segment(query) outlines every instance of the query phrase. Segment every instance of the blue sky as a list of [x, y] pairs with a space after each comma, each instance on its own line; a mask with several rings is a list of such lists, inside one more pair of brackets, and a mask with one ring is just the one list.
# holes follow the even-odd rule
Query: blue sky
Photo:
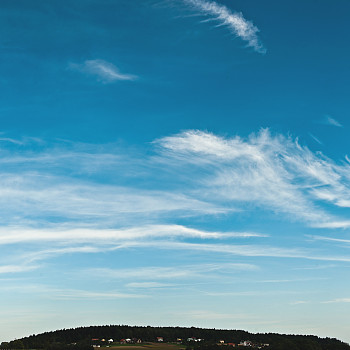
[[349, 342], [350, 195], [349, 106], [349, 1], [302, 0], [225, 0], [215, 1], [195, 0], [118, 0], [50, 1], [2, 0], [0, 7], [1, 49], [0, 218], [0, 296], [2, 301], [0, 341], [46, 331], [85, 325], [108, 324], [195, 326], [242, 329], [254, 332], [300, 333], [336, 337]]

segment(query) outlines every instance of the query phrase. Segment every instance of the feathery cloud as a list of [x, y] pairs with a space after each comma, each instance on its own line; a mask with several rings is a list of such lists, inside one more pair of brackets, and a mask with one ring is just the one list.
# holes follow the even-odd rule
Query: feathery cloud
[[[244, 139], [239, 137], [224, 138], [207, 132], [191, 130], [156, 140], [154, 144], [157, 155], [149, 157], [140, 157], [109, 147], [107, 151], [95, 146], [71, 148], [67, 149], [61, 145], [35, 154], [22, 148], [20, 157], [15, 150], [4, 148], [0, 156], [3, 171], [0, 175], [0, 217], [4, 226], [10, 225], [22, 228], [44, 227], [49, 230], [53, 218], [73, 229], [86, 227], [97, 230], [109, 228], [118, 230], [122, 227], [131, 229], [137, 219], [139, 228], [151, 225], [160, 228], [159, 222], [161, 218], [165, 221], [169, 232], [168, 220], [171, 215], [180, 218], [207, 215], [231, 215], [239, 211], [250, 210], [262, 208], [307, 224], [313, 227], [331, 228], [350, 227], [350, 220], [334, 215], [324, 203], [330, 203], [339, 208], [350, 207], [350, 166], [349, 162], [337, 163], [318, 152], [313, 152], [296, 140], [279, 135], [273, 136], [266, 128]], [[250, 236], [251, 232], [239, 232], [234, 234]], [[175, 231], [184, 233], [185, 229], [178, 226]], [[160, 180], [164, 185], [161, 190], [158, 185]], [[28, 237], [33, 236], [27, 229]], [[143, 184], [147, 180], [147, 189]], [[127, 187], [121, 184], [130, 183]]]
[[[256, 265], [244, 263], [215, 263], [211, 264], [187, 265], [181, 265], [174, 267], [162, 267], [156, 266], [142, 267], [138, 267], [123, 269], [97, 268], [87, 270], [86, 272], [90, 275], [102, 276], [109, 279], [136, 279], [144, 281], [145, 280], [169, 280], [189, 278], [192, 279], [195, 277], [201, 278], [212, 274], [216, 276], [219, 274], [226, 274], [239, 271], [255, 271], [259, 269]], [[146, 285], [150, 282], [142, 282], [141, 285]]]
[[308, 236], [314, 240], [326, 241], [338, 243], [342, 243], [349, 244], [350, 246], [350, 239], [342, 239], [331, 237], [320, 236], [316, 235], [311, 235], [313, 236]]
[[259, 30], [253, 23], [245, 19], [241, 13], [236, 12], [232, 12], [229, 8], [214, 1], [200, 0], [184, 0], [184, 2], [190, 6], [204, 15], [210, 17], [221, 25], [228, 27], [230, 31], [243, 40], [248, 42], [248, 46], [252, 47], [256, 51], [260, 53], [266, 53], [266, 50], [263, 45], [260, 41], [257, 34]]
[[10, 228], [0, 228], [0, 245], [11, 244], [23, 242], [29, 243], [58, 242], [65, 244], [81, 243], [107, 244], [117, 244], [117, 243], [143, 239], [174, 238], [222, 239], [235, 238], [266, 237], [266, 235], [256, 233], [242, 232], [213, 232], [195, 229], [179, 225], [156, 225], [140, 226], [123, 229], [99, 229], [83, 228], [67, 229], [63, 224], [62, 228], [31, 229], [18, 227]]
[[126, 287], [131, 288], [149, 289], [154, 288], [160, 288], [173, 287], [177, 285], [167, 283], [151, 282], [133, 282], [127, 284]]
[[113, 64], [109, 62], [105, 61], [101, 59], [97, 59], [93, 60], [86, 60], [84, 63], [80, 64], [71, 63], [69, 66], [70, 68], [81, 72], [90, 75], [97, 77], [98, 80], [104, 83], [111, 83], [117, 81], [132, 81], [137, 79], [137, 76], [134, 75], [121, 73], [117, 67]]
[[84, 299], [96, 299], [98, 300], [103, 299], [138, 298], [143, 298], [147, 296], [146, 295], [115, 292], [100, 292], [80, 290], [51, 290], [50, 297], [54, 299], [64, 300], [77, 299], [79, 300]]
[[328, 115], [327, 114], [324, 118], [323, 123], [329, 125], [339, 127], [343, 127], [343, 125], [337, 121], [337, 120], [332, 117]]
[[294, 305], [306, 304], [310, 302], [309, 301], [299, 300], [297, 301], [292, 302], [289, 304]]
[[317, 137], [310, 133], [309, 132], [310, 137], [317, 143], [321, 145], [322, 145], [322, 143]]
[[[270, 236], [258, 232], [209, 230], [173, 223], [193, 217], [214, 221], [223, 216], [232, 216], [241, 211], [252, 212], [269, 211], [279, 218], [296, 221], [311, 227], [326, 228], [341, 228], [350, 227], [350, 220], [335, 214], [338, 207], [350, 206], [350, 166], [347, 162], [337, 163], [318, 152], [313, 152], [296, 140], [280, 135], [273, 136], [268, 130], [264, 129], [246, 138], [218, 136], [207, 132], [191, 130], [156, 140], [153, 144], [156, 153], [148, 157], [139, 157], [132, 153], [128, 154], [112, 147], [96, 151], [93, 146], [66, 149], [56, 145], [51, 151], [46, 145], [43, 152], [32, 153], [21, 148], [20, 157], [13, 148], [3, 149], [0, 158], [2, 169], [0, 176], [0, 216], [2, 223], [0, 230], [0, 244], [13, 246], [28, 243], [27, 254], [14, 255], [15, 259], [8, 261], [9, 256], [5, 254], [2, 263], [10, 273], [10, 266], [24, 266], [65, 254], [96, 253], [116, 251], [120, 249], [166, 249], [216, 253], [246, 257], [261, 257], [290, 258], [332, 261], [349, 261], [346, 257], [297, 248], [286, 248], [269, 245], [263, 247], [255, 241]], [[242, 239], [254, 240], [253, 244], [242, 244]], [[329, 204], [333, 204], [333, 210], [329, 211]]]
[[[179, 251], [183, 252], [188, 251], [207, 253], [212, 253], [214, 257], [219, 253], [220, 255], [246, 257], [263, 257], [300, 259], [321, 261], [350, 262], [350, 258], [346, 255], [341, 255], [331, 254], [309, 249], [295, 247], [287, 248], [283, 247], [253, 244], [235, 244], [231, 243], [223, 244], [214, 243], [210, 244], [201, 242], [197, 243], [191, 243], [171, 240], [149, 240], [137, 241], [126, 241], [115, 248], [105, 247], [105, 250], [138, 248], [143, 250], [147, 249]], [[184, 272], [183, 269], [175, 273], [182, 275], [182, 277], [187, 276], [188, 272]], [[116, 271], [116, 277], [120, 277], [119, 271]], [[101, 269], [97, 269], [98, 273], [103, 273]], [[153, 273], [153, 277], [149, 276], [146, 279], [155, 278]], [[243, 263], [242, 269], [246, 268]], [[240, 268], [241, 263], [236, 266]]]
[[338, 298], [336, 299], [322, 302], [325, 303], [350, 303], [350, 298]]
[[160, 147], [163, 156], [183, 164], [202, 170], [203, 175], [198, 181], [205, 189], [207, 197], [214, 198], [219, 201], [234, 203], [237, 208], [247, 203], [268, 207], [276, 213], [287, 214], [306, 222], [312, 227], [337, 228], [350, 226], [350, 221], [337, 218], [322, 208], [320, 201], [330, 202], [339, 207], [350, 207], [350, 164], [338, 164], [319, 152], [315, 153], [300, 145], [298, 141], [281, 135], [273, 136], [265, 129], [256, 134], [251, 134], [246, 140], [239, 137], [224, 138], [206, 132], [191, 130], [172, 136], [162, 138], [156, 142]]
[[25, 272], [38, 268], [38, 266], [30, 265], [5, 265], [1, 266], [0, 264], [0, 274], [16, 273]]

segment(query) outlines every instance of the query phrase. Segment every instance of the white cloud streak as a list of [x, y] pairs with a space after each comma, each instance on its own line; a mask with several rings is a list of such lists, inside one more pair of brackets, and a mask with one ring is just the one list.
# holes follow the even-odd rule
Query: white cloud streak
[[133, 81], [137, 79], [137, 76], [131, 74], [127, 74], [121, 73], [117, 67], [113, 64], [109, 62], [105, 61], [101, 59], [97, 59], [93, 60], [87, 60], [81, 64], [71, 63], [69, 66], [70, 69], [76, 70], [86, 74], [94, 76], [100, 81], [104, 83], [111, 83], [117, 81]]
[[119, 226], [128, 225], [136, 219], [141, 223], [160, 216], [165, 216], [172, 212], [179, 216], [191, 216], [203, 214], [212, 214], [229, 213], [229, 209], [197, 199], [189, 195], [167, 191], [137, 189], [130, 187], [122, 187], [115, 185], [108, 185], [97, 183], [93, 181], [78, 181], [48, 174], [36, 174], [30, 173], [19, 175], [7, 173], [0, 176], [0, 218], [9, 225], [21, 225], [42, 223], [46, 221], [46, 225], [50, 224], [46, 218], [61, 218], [66, 222], [79, 224], [83, 226], [88, 225], [115, 225], [117, 222]]
[[317, 138], [317, 137], [310, 133], [309, 132], [310, 137], [317, 143], [320, 145], [324, 144]]
[[5, 265], [1, 266], [0, 264], [0, 274], [19, 273], [23, 272], [27, 272], [38, 268], [40, 266], [28, 265]]
[[[296, 248], [287, 248], [274, 246], [250, 244], [219, 244], [215, 243], [211, 244], [205, 243], [192, 243], [175, 241], [157, 240], [148, 240], [146, 241], [127, 241], [120, 245], [115, 247], [115, 249], [127, 249], [131, 248], [164, 250], [181, 251], [195, 251], [205, 253], [213, 253], [213, 257], [218, 254], [229, 256], [230, 255], [245, 257], [259, 257], [282, 258], [288, 258], [322, 261], [350, 262], [350, 257], [339, 255], [332, 255], [315, 250], [295, 247]], [[179, 274], [185, 274], [185, 272], [180, 271]], [[109, 250], [114, 248], [105, 248]]]
[[338, 298], [336, 299], [322, 302], [325, 303], [350, 303], [350, 298]]
[[254, 203], [263, 207], [269, 207], [277, 213], [285, 213], [302, 220], [313, 227], [332, 228], [350, 227], [350, 221], [335, 217], [322, 208], [320, 201], [330, 202], [339, 207], [350, 207], [350, 167], [348, 163], [338, 164], [320, 153], [314, 153], [294, 140], [278, 135], [274, 137], [265, 129], [258, 133], [250, 135], [248, 139], [242, 139], [238, 137], [227, 139], [203, 131], [187, 131], [174, 136], [162, 138], [157, 142], [161, 147], [164, 157], [178, 161], [178, 164], [186, 163], [201, 169], [203, 173], [209, 175], [199, 180], [206, 190], [207, 195], [222, 201], [228, 201], [240, 207], [239, 203]]
[[[244, 139], [238, 137], [224, 138], [206, 132], [190, 130], [173, 136], [162, 138], [154, 143], [158, 146], [159, 156], [141, 160], [133, 154], [125, 155], [122, 150], [112, 148], [112, 152], [94, 150], [92, 146], [66, 149], [57, 147], [34, 154], [21, 151], [20, 155], [3, 149], [0, 155], [3, 170], [0, 176], [0, 217], [4, 225], [24, 227], [30, 225], [50, 225], [49, 218], [54, 218], [72, 226], [103, 228], [127, 227], [137, 219], [139, 225], [158, 223], [160, 218], [197, 216], [204, 215], [231, 215], [235, 212], [247, 209], [247, 204], [273, 211], [278, 215], [283, 214], [294, 220], [301, 220], [312, 227], [329, 228], [350, 228], [350, 220], [333, 215], [323, 206], [324, 202], [343, 208], [350, 207], [350, 166], [348, 162], [336, 163], [319, 152], [315, 153], [290, 138], [279, 135], [273, 136], [265, 129]], [[121, 186], [126, 180], [134, 184]], [[158, 183], [166, 184], [160, 190]], [[142, 182], [149, 181], [146, 189]]]
[[[157, 140], [153, 144], [158, 154], [147, 158], [130, 153], [125, 156], [121, 150], [105, 151], [94, 151], [93, 146], [64, 149], [57, 146], [35, 154], [21, 150], [20, 154], [3, 148], [0, 153], [2, 172], [0, 176], [0, 217], [3, 223], [0, 229], [0, 245], [19, 245], [25, 243], [29, 246], [28, 253], [10, 262], [6, 260], [9, 255], [4, 255], [4, 271], [10, 271], [12, 266], [22, 266], [26, 262], [30, 267], [35, 262], [70, 253], [97, 253], [132, 248], [166, 249], [218, 253], [249, 257], [293, 258], [332, 261], [350, 261], [347, 257], [297, 248], [283, 248], [256, 244], [256, 240], [265, 237], [273, 237], [258, 232], [207, 230], [174, 223], [193, 218], [220, 219], [223, 215], [233, 217], [239, 210], [254, 213], [260, 210], [271, 211], [279, 218], [295, 221], [317, 228], [350, 228], [350, 220], [335, 215], [337, 207], [347, 208], [350, 201], [350, 166], [347, 162], [337, 163], [323, 155], [300, 145], [298, 141], [279, 135], [273, 136], [265, 129], [244, 139], [239, 137], [225, 138], [207, 132], [191, 130]], [[254, 240], [253, 244], [234, 244], [235, 239]], [[329, 204], [333, 204], [333, 211], [329, 211]], [[47, 166], [40, 165], [43, 158]]]
[[296, 301], [289, 303], [292, 305], [299, 305], [311, 303], [309, 301], [299, 300], [300, 301]]
[[102, 276], [108, 279], [135, 279], [148, 282], [136, 282], [140, 285], [135, 285], [127, 284], [130, 287], [152, 286], [150, 285], [158, 286], [163, 284], [156, 282], [149, 282], [149, 280], [164, 280], [187, 279], [191, 280], [195, 277], [200, 278], [211, 276], [217, 276], [220, 274], [228, 274], [240, 271], [254, 271], [259, 270], [259, 267], [253, 264], [239, 263], [213, 263], [211, 264], [189, 265], [185, 265], [173, 267], [162, 267], [156, 266], [142, 267], [138, 267], [123, 269], [116, 269], [102, 268], [90, 269], [85, 272], [89, 275]]
[[136, 288], [145, 289], [162, 288], [173, 287], [177, 285], [167, 283], [151, 282], [133, 282], [126, 284], [127, 289], [128, 288]]
[[325, 115], [324, 122], [325, 124], [337, 127], [341, 127], [342, 129], [343, 125], [342, 124], [337, 121], [337, 120], [332, 117], [327, 115], [326, 117]]
[[187, 227], [180, 225], [148, 225], [150, 226], [128, 228], [116, 230], [110, 229], [90, 229], [86, 228], [66, 229], [32, 229], [16, 227], [17, 228], [0, 228], [0, 245], [19, 243], [31, 243], [58, 242], [68, 244], [80, 243], [109, 244], [116, 244], [121, 242], [125, 242], [143, 239], [167, 238], [189, 238], [212, 239], [242, 238], [257, 237], [267, 237], [258, 233], [240, 232], [213, 232], [200, 230]]
[[313, 235], [309, 237], [313, 238], [311, 239], [317, 240], [333, 242], [338, 243], [343, 243], [350, 244], [350, 239], [341, 239], [332, 237], [328, 237], [322, 236]]
[[40, 298], [45, 298], [57, 300], [73, 300], [92, 299], [96, 299], [100, 300], [107, 299], [143, 298], [148, 297], [147, 295], [131, 293], [127, 293], [114, 290], [105, 292], [106, 291], [96, 291], [77, 289], [68, 289], [56, 288], [48, 285], [42, 284], [16, 284], [12, 285], [8, 284], [0, 286], [0, 291], [8, 291], [18, 293], [22, 293], [36, 295], [40, 295]]
[[309, 249], [299, 248], [288, 248], [271, 246], [257, 245], [247, 245], [225, 244], [190, 243], [184, 242], [161, 242], [138, 242], [129, 243], [129, 246], [140, 247], [157, 247], [160, 249], [171, 249], [199, 251], [205, 252], [220, 253], [231, 255], [250, 257], [263, 257], [286, 258], [305, 259], [310, 260], [329, 261], [350, 262], [350, 257], [346, 256], [328, 255], [317, 254], [315, 251]]
[[54, 299], [68, 300], [72, 300], [77, 299], [77, 300], [86, 299], [98, 299], [96, 300], [105, 299], [115, 299], [144, 298], [148, 296], [137, 294], [126, 293], [112, 292], [98, 292], [94, 291], [76, 290], [54, 290], [50, 292], [50, 297]]
[[209, 17], [218, 22], [220, 25], [225, 26], [234, 34], [240, 38], [248, 43], [248, 46], [252, 47], [256, 51], [260, 53], [266, 53], [266, 50], [263, 45], [260, 41], [257, 34], [259, 30], [253, 23], [245, 19], [241, 13], [236, 12], [232, 12], [229, 8], [214, 1], [200, 0], [183, 0], [187, 5], [191, 6], [194, 10], [198, 11], [204, 15]]

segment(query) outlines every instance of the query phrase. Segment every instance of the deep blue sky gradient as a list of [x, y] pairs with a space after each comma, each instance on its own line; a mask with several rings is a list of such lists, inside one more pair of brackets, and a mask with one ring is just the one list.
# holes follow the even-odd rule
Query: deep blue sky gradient
[[[259, 29], [258, 36], [267, 53], [257, 52], [213, 15], [201, 12], [187, 0], [98, 0], [50, 1], [2, 0], [0, 6], [0, 107], [1, 211], [0, 240], [4, 253], [0, 261], [0, 296], [4, 302], [0, 324], [0, 341], [54, 329], [96, 324], [178, 325], [244, 329], [259, 332], [305, 333], [336, 337], [349, 342], [349, 209], [350, 205], [349, 132], [350, 33], [349, 24], [350, 1], [302, 0], [221, 0], [215, 3], [233, 13], [239, 13]], [[101, 64], [112, 69], [107, 78], [88, 69], [89, 62], [93, 65]], [[125, 80], [112, 78], [117, 71], [125, 76]], [[107, 236], [115, 229], [115, 237]]]

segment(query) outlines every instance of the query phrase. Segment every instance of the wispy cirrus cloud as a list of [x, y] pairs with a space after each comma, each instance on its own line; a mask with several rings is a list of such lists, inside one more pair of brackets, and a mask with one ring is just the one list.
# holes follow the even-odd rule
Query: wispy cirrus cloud
[[[165, 241], [174, 242], [178, 240], [197, 239], [214, 241], [226, 239], [246, 239], [252, 237], [265, 237], [265, 235], [241, 232], [213, 232], [200, 230], [178, 225], [154, 225], [115, 230], [105, 229], [81, 229], [65, 229], [63, 224], [62, 228], [40, 229], [32, 229], [16, 227], [10, 228], [1, 228], [0, 233], [0, 245], [17, 245], [26, 244], [26, 251], [12, 256], [3, 255], [2, 260], [13, 264], [0, 266], [0, 273], [11, 273], [34, 270], [41, 267], [38, 263], [65, 255], [80, 254], [91, 254], [108, 253], [131, 249], [152, 249], [156, 247], [160, 249], [169, 249], [168, 245], [163, 246]], [[158, 278], [154, 276], [163, 274], [167, 277], [185, 277], [190, 271], [193, 276], [200, 271], [204, 272], [244, 270], [253, 270], [257, 268], [254, 264], [243, 263], [232, 263], [223, 265], [211, 264], [200, 267], [188, 266], [182, 269], [156, 268], [116, 270], [115, 273], [118, 278], [128, 277], [149, 278]], [[98, 274], [108, 273], [110, 279], [114, 273], [109, 270], [102, 270]], [[175, 245], [173, 250], [178, 249]]]
[[[350, 166], [349, 162], [338, 163], [318, 152], [313, 152], [292, 138], [281, 135], [272, 135], [266, 128], [246, 138], [234, 137], [226, 138], [202, 131], [189, 130], [176, 135], [164, 137], [154, 142], [155, 154], [145, 158], [113, 147], [77, 146], [56, 145], [51, 149], [45, 146], [42, 152], [21, 151], [3, 148], [0, 157], [3, 171], [0, 175], [0, 217], [4, 225], [27, 226], [49, 225], [53, 217], [76, 228], [82, 227], [109, 228], [131, 227], [136, 219], [140, 226], [158, 224], [161, 217], [167, 223], [169, 216], [192, 217], [203, 215], [232, 215], [240, 211], [250, 210], [263, 207], [279, 215], [284, 215], [295, 221], [300, 220], [313, 227], [332, 228], [350, 227], [350, 220], [331, 213], [323, 203], [329, 203], [341, 208], [350, 207]], [[159, 189], [159, 180], [164, 186]]]
[[[154, 153], [146, 157], [109, 147], [96, 146], [69, 148], [57, 145], [51, 149], [45, 146], [43, 152], [22, 151], [18, 152], [12, 147], [0, 153], [2, 172], [0, 176], [0, 216], [2, 223], [0, 230], [0, 245], [12, 245], [29, 244], [31, 251], [14, 261], [2, 263], [21, 266], [65, 254], [96, 253], [115, 251], [122, 249], [155, 249], [204, 252], [250, 257], [292, 258], [331, 261], [349, 261], [346, 257], [306, 249], [256, 244], [261, 238], [272, 239], [267, 233], [236, 230], [204, 230], [199, 225], [174, 224], [194, 217], [215, 222], [224, 216], [234, 217], [239, 212], [254, 213], [262, 209], [283, 220], [295, 221], [314, 228], [345, 228], [350, 226], [350, 220], [337, 213], [336, 208], [345, 207], [350, 199], [350, 166], [347, 162], [338, 163], [318, 152], [313, 152], [293, 138], [273, 134], [264, 129], [246, 138], [218, 136], [205, 131], [191, 130], [161, 138], [153, 143]], [[242, 244], [242, 240], [254, 240], [253, 244]], [[334, 208], [329, 210], [330, 203]]]
[[350, 298], [336, 298], [336, 299], [325, 301], [322, 303], [350, 303]]
[[125, 242], [144, 239], [155, 239], [168, 237], [171, 238], [188, 238], [211, 239], [245, 238], [254, 237], [267, 237], [259, 233], [245, 232], [228, 232], [208, 231], [200, 230], [180, 225], [157, 225], [139, 226], [120, 229], [111, 229], [73, 228], [67, 229], [64, 224], [60, 229], [59, 225], [55, 228], [34, 229], [17, 227], [7, 228], [0, 228], [0, 245], [11, 244], [23, 242], [31, 243], [56, 242], [67, 244], [81, 243], [85, 244], [92, 243], [96, 246], [99, 244], [117, 244], [121, 242]]
[[297, 301], [292, 302], [289, 304], [294, 305], [298, 305], [310, 303], [309, 301], [299, 300]]
[[310, 137], [317, 143], [320, 145], [322, 145], [322, 143], [317, 137], [310, 133], [309, 132]]
[[[277, 215], [283, 215], [305, 222], [314, 227], [331, 228], [350, 227], [350, 220], [336, 216], [321, 204], [329, 203], [342, 208], [350, 207], [350, 166], [349, 162], [337, 163], [318, 152], [313, 152], [292, 138], [281, 135], [272, 135], [266, 128], [246, 138], [234, 137], [226, 138], [202, 131], [190, 130], [154, 141], [156, 154], [149, 157], [137, 156], [114, 147], [78, 146], [55, 145], [52, 149], [44, 146], [42, 152], [21, 151], [3, 148], [0, 157], [3, 171], [0, 175], [0, 216], [4, 224], [21, 226], [26, 225], [48, 224], [53, 217], [76, 227], [80, 225], [99, 228], [102, 223], [105, 228], [128, 227], [136, 218], [140, 225], [157, 223], [160, 218], [197, 216], [202, 215], [228, 215], [247, 210], [246, 204], [270, 209]], [[158, 186], [160, 179], [164, 185], [161, 190]], [[147, 189], [142, 185], [146, 179], [148, 184]]]
[[326, 241], [330, 242], [339, 243], [345, 243], [350, 245], [350, 239], [343, 239], [332, 237], [321, 236], [315, 235], [311, 235], [313, 236], [308, 236], [314, 240]]
[[209, 244], [205, 242], [198, 243], [159, 241], [145, 241], [141, 242], [132, 242], [126, 243], [125, 247], [155, 248], [173, 250], [186, 251], [184, 250], [212, 253], [215, 255], [217, 253], [228, 255], [247, 257], [262, 257], [285, 258], [303, 259], [308, 260], [342, 262], [350, 262], [350, 258], [346, 255], [341, 255], [309, 249], [297, 247], [292, 247], [288, 248], [281, 246], [282, 247], [271, 245], [273, 246], [253, 244], [236, 244], [232, 243], [224, 244]]
[[[186, 279], [191, 281], [195, 278], [200, 279], [210, 276], [214, 278], [220, 275], [229, 275], [236, 272], [243, 271], [247, 272], [260, 270], [257, 265], [245, 263], [213, 263], [209, 264], [203, 263], [204, 264], [190, 265], [179, 265], [175, 267], [168, 267], [152, 266], [128, 268], [124, 269], [98, 268], [87, 269], [84, 274], [99, 276], [109, 279], [118, 280], [136, 279], [140, 282], [134, 283], [134, 282], [126, 284], [129, 287], [152, 287], [173, 286], [166, 283], [159, 283], [158, 280], [180, 281]], [[158, 282], [154, 282], [155, 279]]]
[[98, 300], [105, 299], [116, 299], [143, 298], [148, 296], [140, 294], [136, 294], [116, 292], [102, 292], [82, 290], [60, 290], [50, 290], [50, 297], [54, 299], [71, 300], [78, 299], [76, 300], [87, 299], [94, 299]]
[[[42, 250], [40, 247], [30, 246], [26, 253], [5, 259], [11, 261], [14, 268], [12, 272], [16, 272], [16, 266], [20, 269], [24, 266], [34, 266], [33, 269], [40, 267], [35, 263], [56, 257], [69, 254], [94, 254], [119, 251], [124, 250], [136, 249], [144, 251], [163, 250], [183, 252], [192, 252], [203, 253], [207, 256], [215, 256], [219, 253], [221, 256], [252, 257], [289, 258], [322, 261], [350, 262], [350, 258], [345, 255], [339, 255], [318, 250], [295, 247], [288, 248], [271, 245], [247, 244], [237, 244], [230, 242], [224, 244], [216, 242], [208, 243], [200, 241], [197, 243], [192, 243], [184, 241], [179, 241], [176, 237], [159, 239], [155, 238], [151, 236], [140, 239], [135, 239], [135, 237], [125, 238], [117, 242], [100, 240], [97, 236], [95, 242], [88, 244], [81, 242], [77, 243], [77, 238], [62, 240], [59, 246], [48, 243], [52, 248]], [[203, 275], [207, 276], [211, 273], [214, 274], [237, 271], [253, 271], [259, 268], [257, 265], [246, 263], [227, 263], [223, 264], [205, 264], [196, 266], [168, 267], [154, 267], [123, 269], [109, 269], [101, 268], [89, 270], [89, 275], [95, 273], [99, 276], [104, 276], [109, 279], [114, 278], [120, 279], [125, 278], [136, 278], [145, 280], [164, 278], [184, 278]], [[286, 280], [279, 280], [273, 282], [286, 282]], [[44, 239], [42, 243], [46, 243]]]
[[62, 299], [66, 300], [85, 299], [96, 299], [100, 300], [105, 299], [113, 299], [136, 298], [142, 298], [147, 297], [146, 295], [131, 293], [126, 293], [114, 290], [110, 291], [95, 291], [79, 289], [70, 289], [56, 288], [48, 285], [40, 284], [10, 284], [6, 285], [1, 285], [0, 290], [5, 290], [12, 291], [18, 293], [35, 294], [39, 295], [43, 298], [58, 300]]
[[339, 267], [335, 264], [328, 264], [326, 265], [320, 265], [312, 266], [302, 267], [294, 268], [294, 270], [320, 270], [334, 268], [335, 268]]
[[152, 282], [131, 282], [126, 285], [127, 288], [135, 288], [146, 289], [161, 288], [174, 287], [177, 285], [173, 284], [166, 283]]
[[329, 125], [342, 128], [343, 126], [342, 124], [332, 117], [328, 115], [326, 115], [322, 121], [323, 124]]
[[164, 158], [167, 157], [173, 161], [177, 160], [179, 164], [187, 164], [201, 170], [206, 175], [201, 177], [199, 181], [206, 190], [208, 195], [225, 202], [235, 203], [238, 208], [245, 203], [267, 206], [277, 213], [290, 214], [314, 227], [332, 228], [349, 227], [350, 221], [335, 216], [322, 207], [322, 201], [334, 204], [339, 207], [350, 207], [350, 166], [346, 163], [336, 163], [319, 152], [312, 152], [309, 148], [300, 145], [298, 141], [280, 135], [272, 136], [269, 131], [265, 129], [256, 134], [251, 134], [246, 140], [239, 137], [225, 138], [202, 131], [186, 131], [180, 134], [163, 138], [157, 141]]
[[27, 272], [38, 268], [40, 266], [34, 265], [0, 265], [0, 274], [19, 273], [23, 272]]
[[100, 81], [104, 83], [111, 83], [117, 81], [132, 81], [137, 79], [136, 75], [121, 73], [117, 67], [113, 64], [104, 60], [100, 59], [96, 59], [94, 60], [87, 60], [81, 64], [71, 63], [69, 66], [70, 69], [76, 70], [86, 74], [94, 76]]
[[104, 226], [126, 226], [137, 218], [140, 223], [149, 221], [153, 217], [168, 216], [172, 211], [178, 215], [187, 217], [200, 214], [216, 214], [229, 212], [229, 209], [221, 208], [220, 205], [211, 204], [181, 193], [174, 193], [166, 191], [137, 189], [130, 187], [122, 187], [110, 185], [105, 185], [93, 182], [86, 182], [68, 181], [64, 178], [50, 175], [24, 174], [21, 176], [14, 176], [6, 175], [1, 177], [2, 182], [0, 186], [0, 205], [3, 209], [0, 215], [7, 223], [16, 225], [29, 224], [35, 225], [46, 222], [49, 226], [52, 218], [62, 219], [74, 226], [79, 224], [83, 226], [89, 225], [98, 226], [103, 222]]
[[258, 36], [259, 29], [250, 21], [246, 20], [241, 13], [237, 12], [233, 12], [226, 6], [222, 5], [215, 1], [199, 0], [183, 0], [186, 4], [202, 14], [216, 21], [218, 25], [225, 26], [235, 35], [248, 43], [248, 46], [252, 47], [254, 50], [260, 53], [266, 53], [266, 49], [261, 42]]

